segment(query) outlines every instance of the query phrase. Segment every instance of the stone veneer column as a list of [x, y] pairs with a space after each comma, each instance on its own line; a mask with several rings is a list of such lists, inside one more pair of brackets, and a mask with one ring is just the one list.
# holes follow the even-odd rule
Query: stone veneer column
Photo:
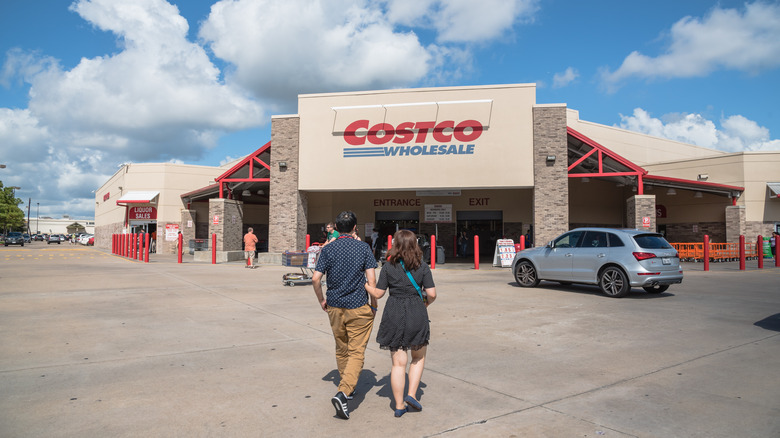
[[[216, 251], [239, 251], [242, 249], [243, 229], [243, 202], [229, 199], [209, 199], [209, 234], [208, 238], [211, 239], [213, 234], [217, 235]], [[213, 219], [215, 216], [219, 216], [219, 224], [213, 225]]]
[[738, 243], [740, 235], [746, 234], [746, 215], [744, 206], [728, 206], [725, 211], [726, 221], [726, 243]]
[[[298, 189], [299, 163], [299, 142], [300, 116], [277, 116], [272, 118], [270, 186], [269, 213], [269, 253], [281, 253], [287, 250], [304, 250], [308, 214], [307, 195]], [[282, 161], [287, 163], [285, 170], [280, 170], [279, 165]]]
[[[196, 238], [196, 210], [191, 210], [181, 209], [181, 221], [179, 225], [179, 231], [181, 231], [184, 251], [188, 251], [189, 241]], [[158, 228], [158, 248], [161, 237], [165, 240], [165, 230], [162, 230], [162, 234]], [[175, 253], [176, 242], [165, 242], [170, 243], [171, 251]], [[191, 228], [186, 225], [191, 222], [192, 224]]]
[[[657, 232], [656, 195], [636, 195], [626, 200], [626, 224], [627, 228], [632, 228], [640, 230], [645, 230], [653, 232]], [[645, 228], [641, 222], [643, 217], [650, 217], [650, 226]]]
[[[557, 105], [535, 105], [533, 109], [533, 144], [534, 186], [533, 206], [534, 228], [534, 243], [538, 246], [542, 246], [551, 240], [569, 229], [569, 202], [566, 115], [566, 107], [562, 104]], [[553, 155], [557, 158], [553, 162], [548, 162], [546, 157]]]

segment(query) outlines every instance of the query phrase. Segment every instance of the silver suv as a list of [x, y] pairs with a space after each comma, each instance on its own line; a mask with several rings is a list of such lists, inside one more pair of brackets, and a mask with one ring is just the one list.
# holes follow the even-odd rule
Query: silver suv
[[578, 228], [565, 233], [542, 247], [527, 249], [516, 254], [513, 264], [513, 275], [521, 287], [536, 287], [541, 280], [555, 281], [564, 284], [576, 283], [597, 284], [605, 295], [618, 298], [627, 295], [631, 287], [642, 287], [647, 293], [663, 293], [671, 284], [682, 283], [683, 274], [677, 252], [660, 234], [631, 229], [591, 228]]

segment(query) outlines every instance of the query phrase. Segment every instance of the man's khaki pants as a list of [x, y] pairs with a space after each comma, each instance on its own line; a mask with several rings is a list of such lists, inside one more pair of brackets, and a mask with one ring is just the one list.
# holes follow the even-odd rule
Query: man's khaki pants
[[374, 320], [374, 314], [368, 304], [355, 309], [348, 309], [332, 307], [328, 307], [328, 314], [335, 340], [337, 365], [340, 377], [340, 382], [338, 390], [349, 396], [354, 390], [363, 367], [365, 350], [371, 334]]

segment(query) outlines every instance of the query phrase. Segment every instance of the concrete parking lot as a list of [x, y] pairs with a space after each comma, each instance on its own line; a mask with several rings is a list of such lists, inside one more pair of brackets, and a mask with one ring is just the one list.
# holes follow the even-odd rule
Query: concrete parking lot
[[686, 281], [657, 296], [637, 290], [622, 300], [605, 297], [592, 287], [543, 283], [536, 289], [517, 288], [508, 269], [445, 264], [433, 271], [439, 298], [430, 309], [432, 336], [420, 397], [424, 410], [394, 419], [389, 381], [390, 355], [378, 348], [373, 335], [349, 421], [337, 419], [329, 400], [336, 388], [334, 345], [327, 320], [308, 285], [282, 286], [281, 275], [296, 268], [266, 265], [251, 271], [240, 264], [176, 264], [174, 256], [152, 255], [151, 264], [130, 261], [91, 247], [36, 244], [0, 249], [0, 437], [274, 436], [621, 437], [780, 437], [780, 270], [768, 262], [763, 270], [738, 271], [733, 264], [714, 265], [709, 273], [694, 265], [686, 266]]

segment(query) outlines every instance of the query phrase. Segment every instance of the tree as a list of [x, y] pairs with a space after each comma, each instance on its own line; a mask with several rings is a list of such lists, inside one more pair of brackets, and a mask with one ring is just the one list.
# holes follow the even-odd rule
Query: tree
[[24, 225], [24, 211], [18, 207], [22, 202], [22, 200], [14, 196], [14, 189], [10, 187], [4, 187], [2, 181], [0, 181], [0, 222], [3, 232], [8, 229], [22, 229]]

